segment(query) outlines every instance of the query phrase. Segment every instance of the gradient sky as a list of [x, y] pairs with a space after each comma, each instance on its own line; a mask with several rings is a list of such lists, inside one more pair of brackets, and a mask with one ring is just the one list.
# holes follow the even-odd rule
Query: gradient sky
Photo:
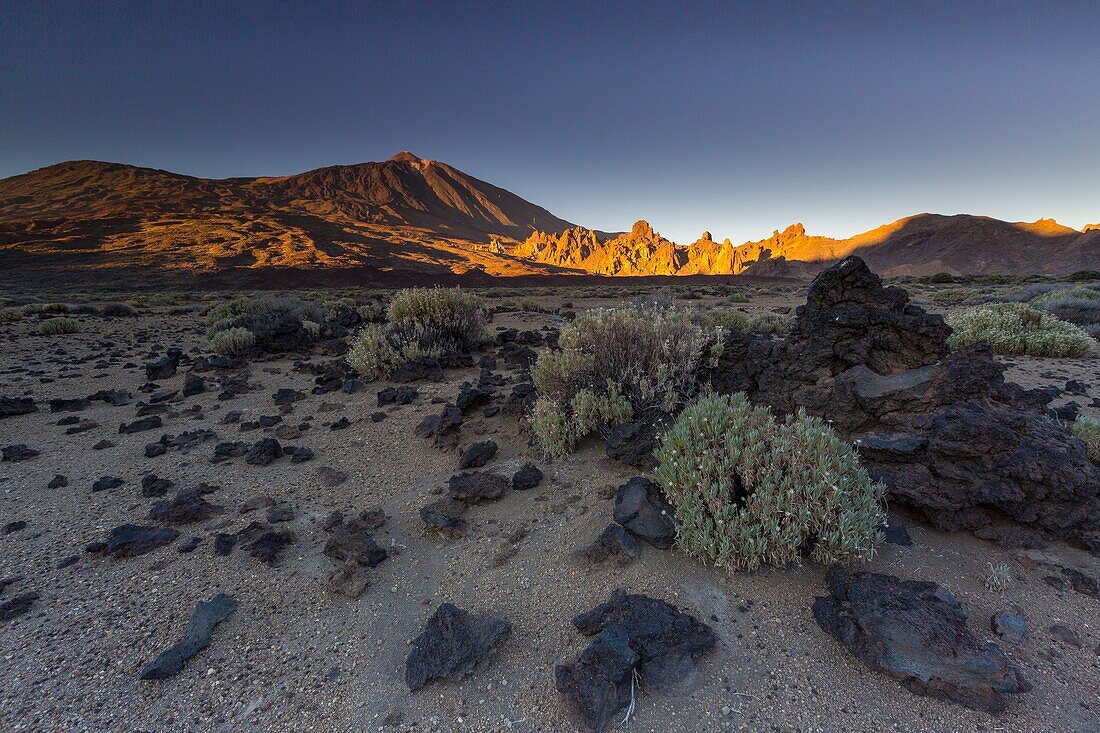
[[287, 174], [331, 164], [381, 160], [401, 149], [450, 163], [585, 226], [620, 231], [641, 217], [674, 241], [692, 242], [704, 228], [739, 244], [800, 220], [812, 232], [843, 237], [921, 211], [986, 214], [1015, 221], [1051, 216], [1073, 227], [1100, 221], [1100, 3], [947, 3], [903, 2], [623, 3], [594, 8], [592, 3], [419, 3], [390, 3], [49, 3], [0, 2], [0, 178], [78, 157], [117, 161], [210, 177]]

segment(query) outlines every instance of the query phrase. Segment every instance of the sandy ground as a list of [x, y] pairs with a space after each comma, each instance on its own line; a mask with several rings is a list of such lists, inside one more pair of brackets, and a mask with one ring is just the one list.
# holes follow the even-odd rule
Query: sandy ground
[[[142, 361], [175, 345], [195, 356], [205, 350], [200, 316], [152, 313], [133, 320], [77, 316], [86, 329], [76, 336], [33, 337], [34, 318], [0, 326], [0, 395], [33, 394], [45, 411], [0, 421], [0, 446], [23, 442], [43, 453], [25, 462], [0, 464], [0, 524], [23, 519], [28, 527], [0, 537], [0, 578], [18, 577], [3, 597], [33, 590], [41, 596], [27, 615], [0, 624], [0, 731], [576, 731], [553, 684], [553, 666], [576, 655], [588, 642], [570, 626], [570, 618], [607, 599], [615, 587], [648, 594], [682, 606], [713, 626], [721, 640], [718, 650], [703, 661], [696, 691], [684, 697], [642, 695], [628, 731], [663, 733], [682, 731], [1071, 731], [1100, 731], [1100, 601], [1047, 586], [1034, 558], [965, 535], [947, 536], [900, 514], [915, 540], [912, 547], [885, 545], [868, 569], [943, 583], [963, 602], [974, 634], [992, 640], [988, 618], [997, 611], [1023, 611], [1032, 627], [1024, 643], [1003, 645], [1035, 688], [998, 717], [915, 695], [864, 667], [815, 625], [809, 604], [825, 590], [823, 568], [809, 566], [749, 574], [715, 571], [677, 553], [644, 546], [640, 559], [625, 568], [589, 566], [575, 556], [611, 521], [611, 490], [634, 473], [605, 459], [601, 446], [589, 443], [568, 459], [547, 464], [509, 416], [469, 419], [462, 429], [462, 445], [492, 437], [501, 447], [492, 465], [508, 470], [533, 459], [547, 474], [539, 488], [471, 509], [467, 536], [453, 540], [425, 533], [418, 512], [459, 468], [457, 455], [435, 449], [412, 433], [436, 396], [453, 400], [463, 379], [476, 380], [476, 370], [449, 372], [446, 384], [420, 383], [420, 404], [386, 408], [387, 420], [371, 423], [377, 385], [356, 394], [308, 395], [283, 422], [313, 424], [290, 444], [313, 448], [315, 459], [296, 465], [283, 458], [267, 466], [209, 462], [213, 441], [186, 452], [145, 459], [142, 447], [162, 434], [211, 427], [221, 440], [257, 440], [264, 435], [218, 423], [227, 410], [242, 410], [245, 420], [279, 413], [271, 395], [280, 387], [309, 391], [313, 380], [287, 359], [251, 364], [254, 391], [221, 403], [213, 391], [172, 404], [175, 411], [201, 404], [203, 417], [170, 416], [161, 430], [119, 436], [118, 425], [134, 419], [135, 404], [115, 408], [99, 402], [78, 415], [101, 426], [69, 437], [43, 402], [49, 398], [85, 396], [103, 388], [125, 388], [141, 399]], [[402, 681], [408, 646], [439, 602], [505, 616], [514, 628], [495, 656], [460, 682], [435, 684], [411, 695]], [[150, 500], [141, 497], [140, 478], [150, 470], [186, 489], [204, 481], [221, 487], [206, 498], [226, 511], [209, 522], [183, 527], [179, 540], [143, 556], [118, 561], [82, 552], [122, 522], [146, 523]], [[381, 504], [390, 517], [376, 538], [401, 552], [371, 571], [370, 588], [356, 600], [328, 593], [323, 581], [334, 566], [321, 552], [327, 537], [320, 524], [332, 510], [359, 510]], [[236, 531], [258, 516], [239, 514], [243, 502], [265, 494], [294, 505], [296, 540], [273, 568], [237, 549], [226, 558], [213, 555], [213, 533]], [[213, 642], [169, 681], [140, 681], [140, 668], [179, 637], [197, 601], [230, 593], [239, 608], [213, 632]], [[1011, 374], [1032, 386], [1080, 379], [1091, 385], [1083, 406], [1100, 396], [1100, 360], [1015, 359]], [[1043, 557], [1098, 575], [1100, 561], [1066, 546], [1053, 546]], [[1003, 596], [984, 588], [986, 564], [1008, 563], [1014, 576]], [[550, 325], [547, 315], [501, 316], [492, 327]], [[1067, 625], [1082, 638], [1082, 649], [1052, 639], [1050, 624]], [[92, 494], [91, 483], [108, 473], [126, 480], [119, 488]], [[321, 466], [348, 472], [348, 481], [332, 487], [318, 477]], [[192, 535], [203, 540], [189, 555], [176, 550]], [[751, 305], [768, 308], [797, 302], [789, 296]], [[55, 473], [69, 477], [67, 488], [47, 489]], [[333, 432], [326, 425], [346, 415], [352, 425]], [[160, 385], [180, 387], [187, 369]], [[522, 528], [527, 533], [515, 546], [507, 539]], [[57, 570], [58, 562], [75, 555], [76, 563]], [[115, 446], [92, 450], [104, 438]]]

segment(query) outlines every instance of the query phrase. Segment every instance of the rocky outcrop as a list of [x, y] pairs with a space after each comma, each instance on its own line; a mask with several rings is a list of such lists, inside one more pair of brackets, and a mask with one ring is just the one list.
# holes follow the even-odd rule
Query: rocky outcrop
[[411, 691], [419, 690], [433, 680], [442, 679], [454, 680], [460, 678], [473, 670], [511, 632], [511, 624], [505, 619], [470, 613], [449, 603], [442, 603], [428, 620], [422, 633], [414, 640], [406, 662], [405, 681]]
[[966, 628], [967, 617], [957, 600], [943, 587], [931, 582], [903, 581], [893, 576], [862, 572], [850, 573], [840, 566], [834, 566], [828, 572], [829, 596], [817, 597], [813, 604], [813, 613], [820, 627], [839, 641], [869, 668], [890, 675], [912, 692], [953, 701], [974, 708], [994, 712], [1002, 711], [1006, 705], [1005, 695], [1030, 691], [1031, 687], [1001, 649], [993, 643], [981, 643]]
[[719, 392], [742, 392], [784, 414], [801, 408], [826, 419], [858, 448], [870, 475], [888, 485], [891, 500], [915, 508], [941, 530], [967, 530], [1010, 546], [1038, 546], [1058, 537], [1100, 551], [1100, 468], [1088, 460], [1084, 446], [1063, 424], [1050, 420], [1045, 409], [1050, 394], [1008, 383], [989, 349], [981, 345], [952, 352], [947, 345], [948, 328], [941, 318], [910, 303], [904, 289], [884, 286], [859, 258], [851, 257], [822, 272], [814, 281], [787, 334], [778, 339], [733, 332], [711, 380]]
[[595, 637], [574, 661], [555, 667], [555, 684], [575, 719], [586, 729], [603, 733], [630, 703], [640, 684], [649, 693], [688, 691], [696, 682], [698, 675], [696, 658], [715, 649], [717, 639], [712, 629], [694, 617], [661, 600], [617, 590], [608, 602], [574, 618], [573, 624], [581, 634]]

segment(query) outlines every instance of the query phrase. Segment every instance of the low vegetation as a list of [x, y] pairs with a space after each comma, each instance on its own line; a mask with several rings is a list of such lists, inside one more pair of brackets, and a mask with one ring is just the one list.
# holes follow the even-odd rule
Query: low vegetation
[[101, 306], [98, 310], [98, 314], [105, 317], [133, 317], [137, 315], [136, 310], [128, 304], [115, 302], [117, 303], [107, 303]]
[[1091, 460], [1100, 463], [1100, 420], [1082, 415], [1077, 417], [1072, 427], [1073, 433], [1085, 443], [1088, 455]]
[[453, 353], [467, 353], [479, 345], [485, 338], [486, 313], [482, 299], [473, 293], [456, 288], [414, 288], [397, 292], [389, 302], [384, 323], [371, 323], [356, 335], [347, 356], [348, 363], [365, 378], [373, 380], [385, 378], [403, 364], [423, 356], [438, 357]]
[[212, 350], [218, 355], [232, 357], [242, 355], [255, 345], [256, 341], [255, 335], [247, 329], [239, 327], [233, 327], [217, 331], [209, 338]]
[[0, 308], [0, 324], [14, 322], [23, 319], [23, 311], [21, 308], [13, 307]]
[[207, 336], [213, 346], [218, 333], [234, 329], [243, 329], [252, 333], [254, 341], [253, 345], [266, 352], [281, 352], [297, 348], [305, 348], [320, 337], [322, 330], [320, 324], [326, 321], [326, 311], [322, 305], [293, 297], [260, 297], [244, 296], [211, 307], [207, 313], [208, 332]]
[[44, 320], [39, 323], [34, 331], [40, 335], [57, 335], [78, 333], [82, 330], [80, 324], [77, 320], [66, 317], [52, 317]]
[[699, 391], [698, 377], [702, 363], [720, 354], [722, 329], [708, 329], [694, 322], [686, 312], [658, 305], [642, 304], [635, 307], [590, 310], [562, 329], [559, 339], [560, 351], [541, 354], [531, 372], [539, 396], [531, 420], [532, 429], [549, 456], [561, 456], [569, 453], [584, 436], [634, 417], [650, 418], [659, 414], [669, 414]]
[[1076, 326], [1039, 309], [1019, 303], [991, 303], [948, 313], [946, 320], [953, 330], [948, 342], [956, 348], [984, 341], [989, 342], [995, 353], [1006, 355], [1021, 355], [1055, 357], [1080, 357], [1096, 346], [1096, 340]]
[[872, 481], [861, 465], [853, 448], [842, 440], [823, 420], [800, 413], [779, 424], [766, 407], [752, 405], [741, 393], [730, 396], [704, 396], [683, 410], [655, 454], [658, 464], [654, 477], [676, 509], [678, 546], [690, 555], [733, 569], [753, 570], [762, 566], [795, 563], [807, 556], [822, 564], [870, 557], [882, 538], [884, 485]]

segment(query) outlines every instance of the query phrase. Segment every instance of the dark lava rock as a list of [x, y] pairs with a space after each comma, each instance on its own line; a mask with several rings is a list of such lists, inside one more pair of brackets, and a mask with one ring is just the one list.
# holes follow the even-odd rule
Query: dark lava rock
[[[104, 439], [99, 441], [92, 446], [93, 450], [103, 450], [109, 448], [114, 447], [115, 444], [108, 440]], [[150, 457], [147, 450], [146, 457]]]
[[182, 391], [183, 397], [188, 397], [203, 393], [207, 391], [207, 386], [204, 378], [196, 374], [188, 374], [185, 379]]
[[400, 405], [411, 404], [419, 395], [417, 388], [406, 386], [400, 386], [398, 387], [386, 387], [377, 393], [377, 406], [381, 407], [392, 404]]
[[119, 434], [129, 434], [141, 432], [158, 428], [163, 425], [163, 421], [161, 417], [157, 415], [151, 415], [131, 422], [121, 424], [118, 430]]
[[305, 398], [305, 394], [297, 390], [286, 388], [281, 388], [274, 393], [272, 397], [276, 405], [290, 405]]
[[103, 476], [96, 480], [91, 487], [91, 492], [98, 492], [113, 489], [123, 485], [125, 483], [124, 480], [118, 477], [110, 476]]
[[815, 598], [813, 612], [819, 626], [838, 640], [868, 667], [893, 677], [912, 692], [953, 701], [972, 708], [995, 712], [1006, 708], [1005, 694], [1028, 692], [1031, 688], [1001, 649], [992, 643], [981, 643], [966, 628], [966, 616], [957, 600], [945, 588], [933, 582], [903, 581], [893, 576], [864, 572], [850, 572], [836, 564], [828, 570], [829, 596]]
[[582, 552], [582, 556], [590, 562], [601, 563], [610, 560], [619, 565], [625, 565], [639, 556], [639, 547], [634, 536], [618, 524], [610, 524], [605, 528], [594, 542]]
[[58, 474], [47, 484], [47, 488], [54, 489], [68, 486], [68, 480], [66, 476]]
[[370, 420], [374, 423], [378, 423], [384, 421], [387, 417], [387, 413], [380, 411], [374, 411], [370, 416]]
[[173, 676], [181, 670], [185, 662], [211, 643], [211, 636], [213, 628], [235, 610], [237, 604], [227, 595], [219, 593], [209, 601], [198, 602], [180, 641], [162, 652], [141, 671], [140, 677], [145, 680], [164, 679]]
[[1051, 636], [1056, 640], [1067, 645], [1080, 649], [1085, 646], [1077, 633], [1071, 629], [1063, 625], [1051, 625], [1048, 630]]
[[179, 536], [179, 532], [174, 529], [161, 527], [125, 524], [110, 530], [106, 541], [101, 543], [94, 543], [87, 548], [89, 552], [100, 552], [118, 558], [131, 557], [145, 554], [162, 545], [170, 543]]
[[0, 604], [0, 622], [10, 620], [16, 618], [29, 612], [35, 602], [39, 597], [37, 593], [33, 592], [27, 592], [14, 597]]
[[340, 562], [354, 562], [367, 567], [374, 567], [388, 558], [388, 552], [377, 544], [367, 529], [353, 522], [337, 525], [333, 534], [324, 547], [323, 554]]
[[214, 554], [217, 556], [228, 556], [239, 539], [236, 534], [224, 533], [220, 532], [215, 535], [214, 546]]
[[284, 449], [284, 453], [290, 456], [292, 463], [299, 463], [311, 460], [315, 457], [313, 450], [307, 447], [299, 446], [288, 446]]
[[340, 420], [334, 422], [329, 425], [330, 430], [342, 430], [348, 428], [351, 424], [347, 416], [343, 416]]
[[255, 465], [266, 466], [283, 455], [283, 449], [279, 441], [273, 438], [265, 438], [254, 444], [249, 450], [246, 456], [246, 464]]
[[622, 423], [614, 427], [606, 437], [606, 453], [611, 459], [642, 470], [650, 471], [656, 467], [656, 461], [652, 454], [659, 444], [654, 430], [651, 425], [640, 421]]
[[83, 397], [77, 398], [55, 398], [50, 400], [49, 404], [51, 413], [64, 412], [73, 412], [82, 411], [86, 409], [91, 405], [91, 401], [87, 398]]
[[128, 404], [133, 401], [133, 396], [129, 391], [125, 390], [110, 389], [108, 390], [101, 390], [89, 396], [88, 400], [97, 401], [101, 401], [113, 406], [123, 406]]
[[991, 630], [1004, 640], [1011, 643], [1021, 643], [1026, 636], [1028, 626], [1025, 616], [1018, 614], [1001, 612], [994, 615], [991, 619]]
[[905, 525], [893, 523], [889, 523], [884, 529], [885, 542], [895, 545], [902, 546], [912, 546], [912, 541]]
[[657, 484], [645, 477], [635, 477], [619, 487], [616, 492], [613, 516], [615, 521], [623, 526], [637, 537], [660, 549], [669, 549], [675, 540], [676, 530], [674, 509], [667, 501], [661, 489]]
[[152, 381], [159, 379], [168, 379], [175, 375], [180, 362], [180, 355], [177, 353], [172, 353], [156, 361], [148, 362], [144, 365], [147, 380]]
[[210, 462], [215, 463], [223, 462], [232, 458], [242, 456], [249, 452], [249, 447], [246, 443], [239, 441], [227, 442], [218, 443], [215, 447]]
[[466, 527], [462, 517], [467, 507], [466, 503], [447, 498], [432, 503], [422, 508], [419, 512], [422, 520], [430, 527], [446, 533], [455, 533], [460, 532]]
[[0, 534], [7, 535], [21, 530], [27, 527], [27, 522], [22, 520], [16, 520], [18, 521], [13, 521], [6, 524], [0, 529]]
[[155, 474], [147, 474], [141, 479], [142, 496], [149, 498], [165, 496], [170, 488], [174, 487], [174, 482], [168, 479], [160, 478]]
[[486, 472], [475, 471], [467, 473], [455, 474], [448, 479], [448, 484], [450, 497], [458, 501], [470, 504], [499, 499], [507, 491], [509, 484], [508, 479], [498, 475]]
[[3, 447], [0, 451], [0, 461], [9, 462], [19, 462], [33, 458], [41, 453], [39, 450], [33, 449], [24, 444], [14, 444]]
[[1061, 572], [1064, 577], [1069, 583], [1070, 587], [1075, 591], [1094, 598], [1100, 598], [1100, 584], [1096, 578], [1091, 576], [1086, 575], [1077, 570], [1070, 568], [1063, 568]]
[[222, 511], [222, 507], [212, 505], [204, 499], [202, 489], [189, 489], [178, 493], [173, 499], [158, 501], [152, 507], [149, 514], [150, 520], [172, 524], [183, 524], [206, 520]]
[[463, 383], [455, 402], [456, 407], [464, 414], [468, 413], [476, 408], [487, 405], [492, 401], [494, 393], [490, 390], [482, 389], [478, 387], [474, 387], [468, 383]]
[[193, 536], [188, 539], [177, 547], [177, 551], [184, 554], [192, 552], [202, 543], [202, 537], [198, 536]]
[[488, 463], [496, 453], [498, 448], [496, 442], [492, 440], [485, 441], [473, 444], [466, 449], [460, 458], [460, 463], [459, 468], [463, 470], [482, 467]]
[[712, 628], [664, 601], [617, 590], [609, 601], [574, 619], [573, 624], [581, 633], [595, 638], [572, 663], [559, 665], [555, 669], [555, 685], [578, 723], [589, 730], [601, 733], [616, 721], [630, 702], [637, 673], [645, 690], [652, 692], [684, 692], [696, 683], [699, 674], [695, 660], [716, 647], [717, 640]]
[[524, 491], [537, 487], [541, 482], [544, 474], [533, 464], [527, 463], [512, 476], [512, 489], [519, 491]]
[[243, 547], [250, 555], [268, 564], [276, 562], [283, 548], [292, 543], [294, 538], [292, 532], [275, 530], [258, 522], [253, 522], [240, 533], [240, 539], [246, 543]]
[[488, 656], [494, 647], [506, 638], [511, 630], [511, 623], [501, 618], [470, 613], [448, 603], [442, 603], [428, 620], [422, 633], [414, 640], [406, 662], [405, 680], [411, 691], [419, 690], [431, 681], [439, 679], [456, 680], [473, 670], [481, 660]]
[[439, 382], [445, 380], [443, 367], [439, 360], [425, 356], [406, 363], [398, 367], [390, 376], [391, 381], [405, 383], [417, 381], [432, 381]]
[[871, 476], [887, 485], [891, 501], [912, 507], [943, 531], [968, 530], [1006, 545], [1038, 546], [1060, 537], [1100, 552], [1100, 467], [1088, 460], [1083, 444], [1048, 414], [1049, 392], [1025, 389], [1004, 380], [1004, 367], [985, 344], [952, 351], [947, 344], [949, 329], [941, 317], [912, 304], [903, 288], [885, 287], [858, 257], [850, 257], [819, 273], [784, 337], [761, 336], [731, 331], [710, 380], [719, 393], [745, 392], [752, 401], [768, 405], [780, 415], [800, 408], [829, 421], [845, 439], [855, 443]]
[[38, 412], [38, 408], [35, 404], [33, 398], [11, 397], [0, 397], [0, 419]]
[[446, 405], [439, 415], [428, 415], [415, 427], [415, 434], [419, 437], [427, 439], [431, 438], [435, 446], [442, 448], [453, 448], [458, 440], [459, 430], [463, 422], [463, 417], [457, 407], [450, 405]]

